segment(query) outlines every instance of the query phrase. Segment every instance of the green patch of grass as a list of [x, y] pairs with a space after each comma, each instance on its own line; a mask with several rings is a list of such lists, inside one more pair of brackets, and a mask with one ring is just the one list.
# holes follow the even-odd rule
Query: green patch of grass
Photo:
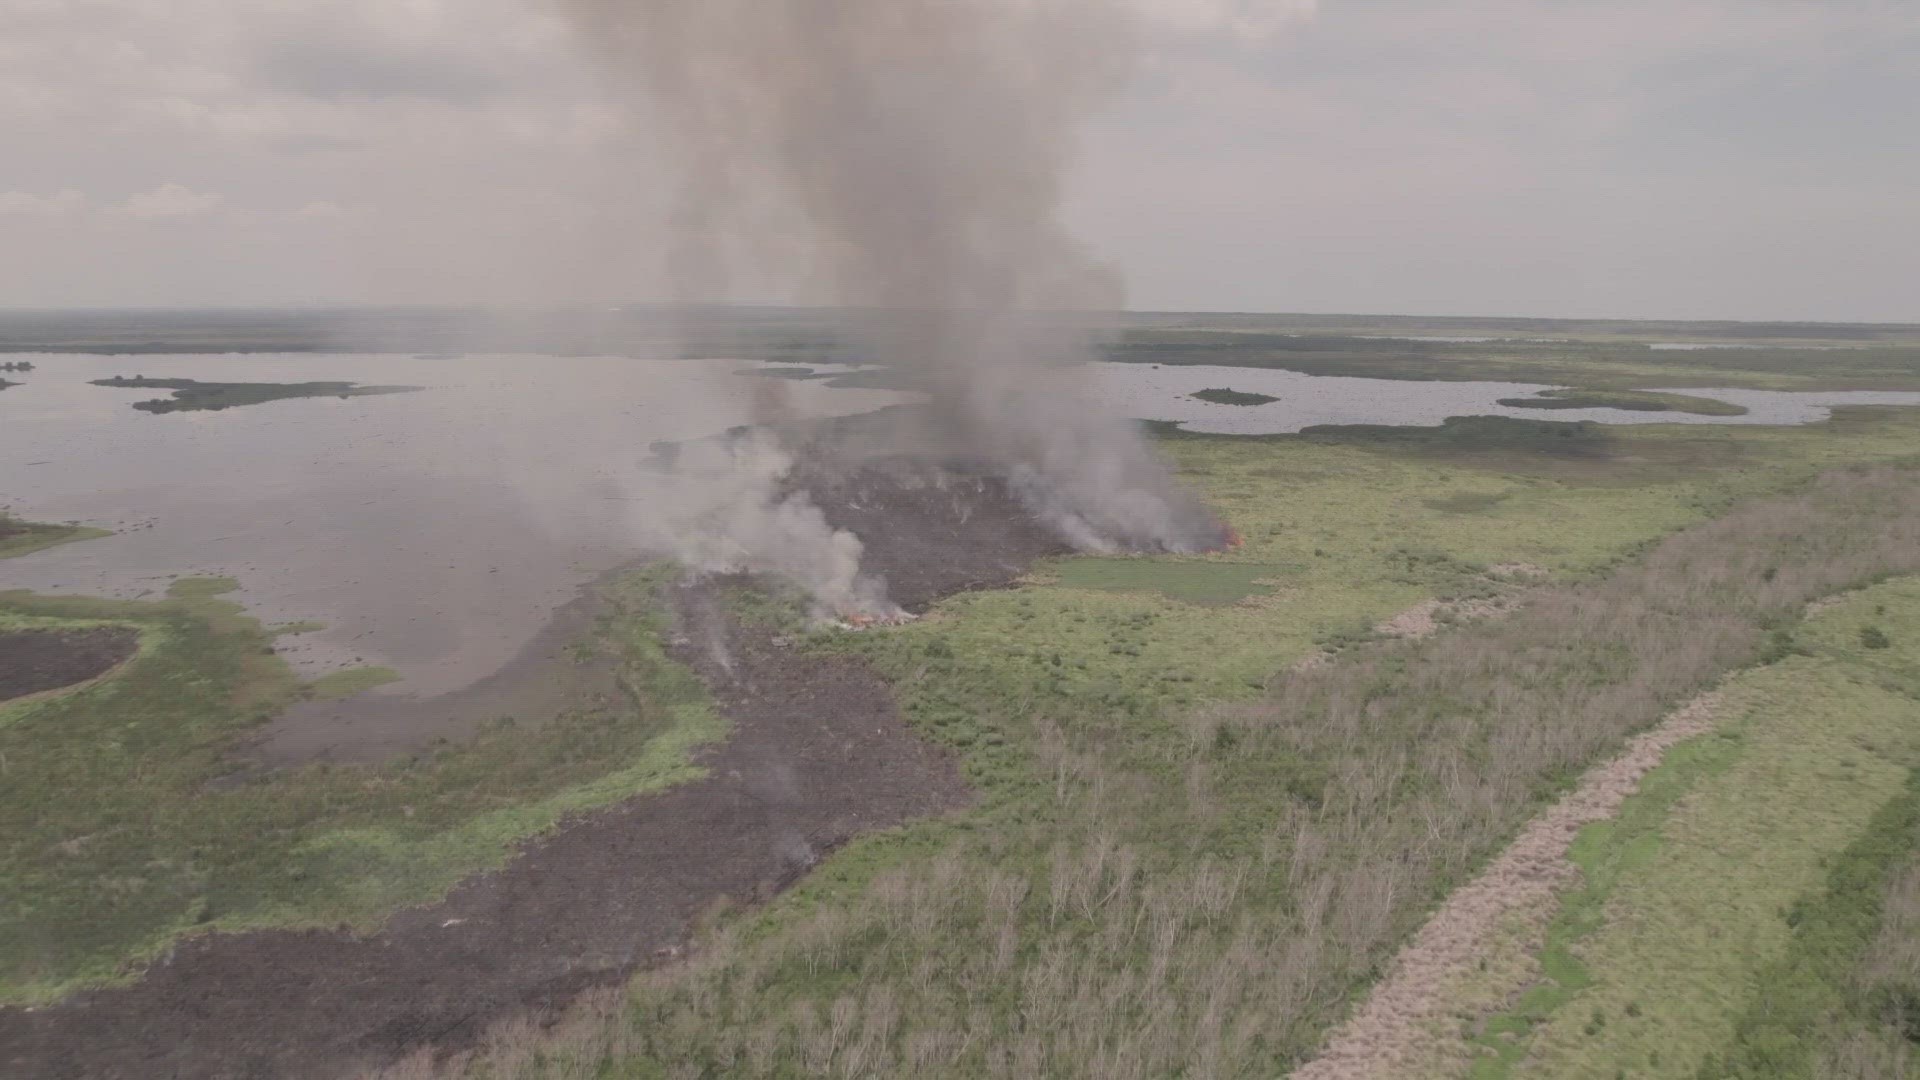
[[[1845, 943], [1859, 938], [1864, 867], [1887, 862], [1878, 837], [1910, 792], [1911, 769], [1920, 753], [1915, 699], [1876, 685], [1846, 651], [1822, 645], [1872, 605], [1899, 606], [1909, 618], [1920, 618], [1920, 589], [1909, 579], [1865, 591], [1814, 618], [1806, 631], [1806, 650], [1730, 681], [1728, 715], [1716, 733], [1675, 749], [1614, 820], [1583, 829], [1571, 855], [1583, 871], [1582, 886], [1567, 897], [1541, 960], [1549, 978], [1486, 1029], [1489, 1056], [1477, 1063], [1474, 1076], [1692, 1076], [1716, 1062], [1778, 1060], [1786, 1044], [1812, 1033], [1798, 1021], [1832, 1000], [1831, 974], [1852, 959]], [[1774, 1076], [1800, 1073], [1750, 1069], [1725, 1075]]]
[[[766, 908], [734, 912], [714, 925], [697, 964], [642, 976], [627, 1011], [550, 1055], [548, 1075], [688, 1068], [755, 1076], [838, 1069], [833, 1030], [877, 1032], [859, 1053], [903, 1055], [918, 1045], [949, 1074], [991, 1074], [988, 1055], [1006, 1054], [1003, 1072], [1051, 1075], [1173, 1074], [1208, 1059], [1221, 1074], [1281, 1075], [1315, 1044], [1429, 909], [1538, 804], [1565, 789], [1585, 762], [1617, 745], [1580, 705], [1632, 701], [1657, 714], [1660, 702], [1608, 689], [1667, 661], [1621, 633], [1599, 642], [1585, 623], [1536, 641], [1500, 627], [1528, 612], [1453, 629], [1422, 643], [1356, 648], [1330, 666], [1326, 693], [1285, 672], [1298, 659], [1420, 602], [1488, 587], [1482, 567], [1530, 562], [1561, 583], [1621, 572], [1664, 535], [1725, 513], [1734, 500], [1779, 491], [1827, 464], [1911, 458], [1919, 425], [1909, 411], [1828, 427], [1699, 431], [1649, 426], [1611, 434], [1604, 453], [1546, 467], [1524, 439], [1466, 453], [1402, 439], [1170, 436], [1163, 449], [1245, 539], [1244, 548], [1206, 560], [1068, 560], [1099, 579], [1123, 562], [1131, 589], [1085, 588], [1043, 572], [1024, 589], [953, 596], [908, 626], [811, 638], [811, 647], [857, 653], [886, 676], [915, 728], [956, 755], [978, 795], [969, 811], [851, 844]], [[1184, 602], [1150, 586], [1158, 569], [1183, 563], [1296, 567], [1267, 594], [1216, 608]], [[1675, 618], [1704, 631], [1728, 603], [1662, 578], [1638, 595], [1637, 626], [1658, 637]], [[1693, 556], [1750, 559], [1802, 540], [1759, 540], [1744, 519]], [[1719, 655], [1741, 664], [1765, 634], [1752, 625]], [[1496, 512], [1458, 512], [1449, 499], [1505, 492]], [[913, 1072], [904, 1056], [866, 1058], [872, 1072]], [[1498, 666], [1500, 685], [1458, 671]], [[1456, 808], [1495, 806], [1464, 824]], [[632, 1049], [607, 1061], [609, 1040]]]
[[1859, 348], [1827, 349], [1792, 346], [1827, 344], [1814, 339], [1771, 342], [1788, 347], [1655, 350], [1650, 343], [1688, 340], [1694, 335], [1682, 332], [1665, 337], [1641, 327], [1593, 336], [1556, 327], [1520, 332], [1559, 339], [1468, 341], [1381, 339], [1350, 327], [1303, 333], [1195, 328], [1133, 330], [1107, 350], [1107, 359], [1124, 362], [1282, 369], [1306, 374], [1418, 381], [1507, 381], [1610, 390], [1715, 386], [1788, 390], [1841, 389], [1920, 389], [1920, 347], [1907, 332], [1893, 338], [1858, 340]]
[[23, 522], [0, 512], [0, 559], [19, 556], [67, 543], [112, 535], [108, 530], [72, 525], [61, 525]]
[[381, 666], [358, 666], [329, 673], [310, 681], [306, 688], [307, 696], [317, 700], [335, 700], [353, 696], [400, 680], [400, 674], [392, 669]]
[[1507, 501], [1513, 495], [1512, 491], [1467, 491], [1441, 497], [1423, 499], [1421, 504], [1428, 508], [1449, 513], [1477, 513], [1492, 510]]
[[1194, 393], [1191, 397], [1203, 401], [1219, 404], [1250, 407], [1273, 403], [1281, 399], [1276, 397], [1257, 393], [1235, 391], [1230, 388], [1207, 388]]
[[1543, 392], [1537, 397], [1499, 399], [1498, 404], [1509, 407], [1547, 410], [1604, 408], [1631, 411], [1662, 412], [1672, 411], [1711, 416], [1745, 416], [1749, 411], [1746, 407], [1713, 399], [1690, 395], [1644, 391], [1571, 389], [1557, 389]]
[[[1823, 888], [1794, 905], [1785, 917], [1794, 934], [1787, 952], [1758, 973], [1752, 1000], [1736, 1026], [1730, 1048], [1706, 1061], [1695, 1075], [1701, 1080], [1815, 1077], [1823, 1040], [1836, 1026], [1833, 1018], [1850, 1014], [1863, 1020], [1874, 1019], [1888, 1002], [1880, 995], [1856, 993], [1851, 976], [1862, 963], [1882, 923], [1890, 879], [1902, 862], [1913, 860], [1920, 837], [1920, 771], [1910, 770], [1905, 791], [1884, 805], [1861, 835], [1834, 858]], [[1894, 1008], [1912, 1038], [1913, 998], [1909, 997]]]
[[1254, 564], [1233, 562], [1191, 561], [1133, 558], [1083, 558], [1063, 561], [1051, 568], [1058, 585], [1064, 588], [1133, 592], [1154, 592], [1171, 599], [1206, 606], [1231, 605], [1251, 597], [1272, 595], [1279, 587], [1274, 583], [1303, 569], [1298, 565]]
[[[1663, 847], [1661, 831], [1676, 803], [1703, 779], [1724, 772], [1743, 747], [1739, 737], [1720, 732], [1670, 749], [1661, 766], [1644, 777], [1636, 794], [1624, 803], [1617, 817], [1584, 827], [1569, 850], [1569, 859], [1582, 870], [1581, 886], [1566, 895], [1539, 957], [1543, 979], [1524, 993], [1510, 1010], [1487, 1020], [1477, 1041], [1483, 1054], [1469, 1073], [1473, 1080], [1496, 1080], [1511, 1076], [1530, 1048], [1533, 1029], [1573, 1005], [1581, 991], [1593, 986], [1594, 978], [1576, 948], [1606, 922], [1606, 907], [1625, 874], [1643, 873]], [[1642, 1016], [1645, 1008], [1636, 1000], [1620, 1010], [1630, 1020]]]
[[656, 598], [665, 572], [650, 569], [610, 586], [611, 614], [596, 632], [596, 651], [618, 658], [632, 694], [553, 718], [533, 732], [495, 725], [469, 743], [375, 767], [312, 766], [217, 790], [208, 783], [233, 771], [229, 753], [248, 731], [303, 694], [302, 684], [270, 649], [270, 634], [222, 595], [233, 583], [190, 579], [176, 582], [166, 600], [142, 602], [0, 593], [0, 619], [20, 623], [107, 620], [140, 627], [144, 651], [117, 676], [64, 696], [0, 709], [0, 754], [7, 780], [0, 788], [0, 1003], [46, 1002], [77, 986], [125, 976], [182, 934], [277, 925], [372, 925], [398, 905], [430, 901], [464, 876], [504, 862], [515, 842], [575, 813], [698, 776], [688, 754], [726, 731], [697, 677], [667, 657], [661, 642], [667, 620]]
[[395, 386], [360, 386], [349, 382], [251, 383], [202, 382], [198, 380], [116, 376], [93, 381], [92, 385], [121, 388], [156, 388], [173, 390], [172, 397], [135, 402], [132, 407], [137, 410], [158, 414], [179, 411], [215, 411], [285, 399], [328, 397], [341, 398], [410, 392], [420, 388]]
[[1437, 427], [1378, 425], [1317, 425], [1303, 429], [1300, 434], [1311, 440], [1333, 444], [1396, 445], [1454, 451], [1481, 451], [1494, 450], [1558, 456], [1602, 456], [1608, 454], [1617, 436], [1608, 426], [1589, 421], [1565, 422], [1495, 416], [1448, 417]]

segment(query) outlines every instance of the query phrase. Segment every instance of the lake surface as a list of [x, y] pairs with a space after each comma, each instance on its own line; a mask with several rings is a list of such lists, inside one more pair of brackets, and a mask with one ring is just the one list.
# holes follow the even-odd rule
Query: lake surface
[[[1451, 415], [1493, 415], [1563, 421], [1589, 420], [1609, 424], [1741, 424], [1790, 425], [1824, 421], [1836, 406], [1867, 404], [1920, 405], [1920, 393], [1877, 391], [1795, 392], [1707, 388], [1669, 391], [1716, 399], [1747, 407], [1749, 414], [1731, 417], [1608, 409], [1529, 409], [1498, 405], [1499, 399], [1532, 397], [1556, 387], [1513, 382], [1424, 382], [1308, 375], [1280, 370], [1211, 366], [1097, 364], [1091, 384], [1094, 395], [1111, 409], [1136, 418], [1180, 422], [1189, 431], [1226, 434], [1264, 434], [1296, 432], [1310, 426], [1332, 424], [1438, 425]], [[1226, 405], [1196, 400], [1190, 395], [1213, 387], [1276, 397], [1277, 402], [1253, 406]]]
[[[910, 400], [910, 395], [740, 375], [741, 363], [518, 356], [293, 355], [27, 356], [38, 368], [0, 395], [0, 503], [26, 519], [86, 522], [116, 530], [116, 535], [0, 562], [0, 588], [128, 597], [158, 596], [177, 575], [227, 575], [242, 583], [236, 598], [268, 623], [320, 621], [326, 629], [281, 639], [284, 653], [307, 676], [359, 663], [391, 665], [404, 680], [374, 693], [427, 698], [469, 686], [512, 660], [585, 582], [632, 557], [636, 516], [648, 513], [629, 481], [651, 442], [699, 437], [772, 415], [843, 416]], [[1436, 425], [1450, 415], [1487, 414], [1615, 423], [1804, 423], [1824, 419], [1834, 404], [1920, 404], [1920, 394], [1696, 391], [1753, 410], [1744, 418], [1595, 410], [1538, 411], [1497, 406], [1496, 398], [1530, 396], [1551, 387], [1503, 382], [1443, 383], [1324, 377], [1249, 368], [1094, 364], [1087, 368], [1087, 394], [1121, 416], [1181, 422], [1194, 431], [1247, 434], [1287, 432], [1318, 424]], [[272, 382], [341, 381], [425, 388], [391, 396], [286, 400], [213, 412], [142, 413], [129, 406], [165, 392], [90, 386], [87, 381], [115, 375]], [[1267, 394], [1280, 400], [1252, 407], [1206, 403], [1189, 396], [1208, 387]]]
[[[117, 534], [0, 562], [0, 588], [126, 597], [159, 596], [176, 575], [227, 575], [243, 585], [236, 598], [268, 622], [322, 621], [325, 630], [281, 639], [284, 653], [307, 676], [362, 662], [392, 666], [406, 679], [382, 693], [440, 694], [470, 684], [506, 663], [583, 584], [633, 555], [630, 537], [635, 506], [623, 482], [653, 441], [702, 437], [750, 420], [750, 390], [764, 395], [776, 380], [735, 378], [736, 363], [472, 356], [455, 359], [307, 354], [282, 356], [30, 356], [38, 369], [0, 396], [0, 503], [26, 519], [95, 523]], [[87, 381], [119, 374], [221, 381], [348, 381], [425, 387], [420, 392], [371, 397], [285, 400], [215, 412], [142, 413], [129, 406], [165, 392], [90, 386]], [[802, 416], [862, 412], [904, 400], [901, 394], [780, 385], [786, 406]]]

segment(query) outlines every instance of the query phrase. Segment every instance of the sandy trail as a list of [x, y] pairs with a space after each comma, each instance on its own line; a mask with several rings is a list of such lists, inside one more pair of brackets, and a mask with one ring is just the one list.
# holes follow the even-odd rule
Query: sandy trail
[[[1536, 973], [1532, 956], [1557, 908], [1558, 895], [1580, 877], [1568, 856], [1570, 846], [1582, 826], [1616, 816], [1624, 801], [1673, 746], [1712, 730], [1723, 698], [1717, 691], [1701, 695], [1631, 741], [1619, 756], [1587, 773], [1576, 789], [1531, 823], [1479, 877], [1451, 895], [1397, 958], [1389, 972], [1352, 1016], [1338, 1028], [1319, 1055], [1292, 1075], [1295, 1080], [1356, 1080], [1394, 1077], [1425, 1078], [1462, 1073], [1471, 1059], [1457, 1018], [1463, 1010], [1463, 989], [1476, 980], [1510, 983], [1496, 989], [1504, 996], [1519, 992]], [[1527, 962], [1514, 969], [1482, 970], [1496, 944], [1516, 934], [1528, 940]]]

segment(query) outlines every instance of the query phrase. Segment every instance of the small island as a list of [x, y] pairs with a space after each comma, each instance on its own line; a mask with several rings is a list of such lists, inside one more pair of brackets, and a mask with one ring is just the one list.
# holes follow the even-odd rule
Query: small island
[[1257, 406], [1277, 402], [1279, 398], [1262, 394], [1237, 391], [1229, 388], [1206, 388], [1189, 396], [1195, 399], [1218, 404], [1240, 406]]
[[1546, 391], [1536, 397], [1498, 399], [1498, 405], [1511, 408], [1557, 410], [1606, 408], [1627, 411], [1660, 412], [1674, 411], [1707, 416], [1744, 416], [1750, 411], [1744, 406], [1692, 395], [1646, 391], [1564, 388]]
[[410, 392], [420, 388], [405, 386], [361, 386], [348, 382], [257, 383], [202, 382], [191, 379], [153, 379], [138, 375], [131, 378], [120, 376], [92, 381], [92, 385], [119, 388], [155, 388], [173, 390], [173, 397], [142, 401], [132, 404], [134, 409], [157, 414], [179, 411], [207, 410], [212, 411], [292, 398], [333, 397], [342, 398]]

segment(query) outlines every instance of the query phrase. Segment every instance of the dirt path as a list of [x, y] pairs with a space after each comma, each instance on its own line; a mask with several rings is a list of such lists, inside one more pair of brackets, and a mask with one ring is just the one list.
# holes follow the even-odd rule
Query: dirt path
[[[727, 626], [730, 668], [701, 648], [680, 657], [699, 668], [736, 728], [732, 740], [702, 755], [710, 777], [584, 817], [527, 844], [505, 869], [464, 882], [442, 903], [401, 912], [370, 938], [320, 930], [206, 936], [184, 943], [134, 984], [85, 993], [54, 1008], [0, 1010], [0, 1075], [56, 1080], [347, 1076], [385, 1064], [422, 1045], [460, 1047], [497, 1019], [558, 1009], [589, 988], [619, 983], [642, 965], [681, 946], [696, 915], [720, 897], [755, 900], [785, 886], [821, 856], [855, 836], [963, 805], [968, 794], [951, 761], [918, 739], [898, 717], [884, 683], [855, 660], [797, 654], [752, 627]], [[694, 592], [677, 597], [685, 612], [712, 611]]]
[[1352, 1017], [1335, 1030], [1321, 1054], [1291, 1075], [1294, 1080], [1380, 1080], [1391, 1077], [1418, 1080], [1463, 1073], [1470, 1060], [1461, 1020], [1478, 998], [1493, 1005], [1524, 988], [1534, 975], [1533, 956], [1557, 907], [1559, 894], [1578, 879], [1578, 868], [1566, 857], [1574, 837], [1584, 825], [1611, 818], [1671, 747], [1712, 730], [1721, 698], [1708, 692], [1667, 717], [1661, 724], [1633, 739], [1619, 756], [1589, 772], [1572, 792], [1534, 821], [1478, 878], [1454, 892], [1402, 952]]

